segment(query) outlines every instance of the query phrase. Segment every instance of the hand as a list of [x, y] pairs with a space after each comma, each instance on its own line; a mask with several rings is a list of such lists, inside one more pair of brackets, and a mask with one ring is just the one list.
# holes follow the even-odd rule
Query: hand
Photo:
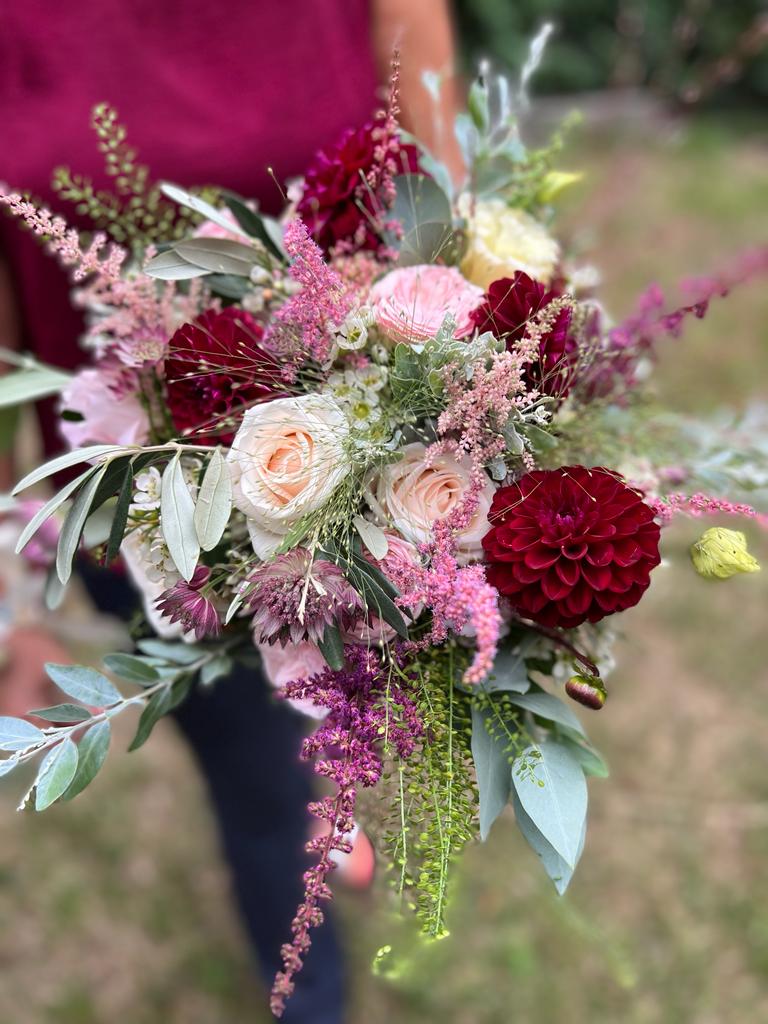
[[25, 626], [14, 629], [7, 639], [0, 668], [0, 714], [18, 717], [23, 717], [31, 710], [60, 702], [60, 695], [45, 673], [44, 666], [45, 662], [67, 663], [71, 661], [70, 654], [49, 631], [40, 626]]

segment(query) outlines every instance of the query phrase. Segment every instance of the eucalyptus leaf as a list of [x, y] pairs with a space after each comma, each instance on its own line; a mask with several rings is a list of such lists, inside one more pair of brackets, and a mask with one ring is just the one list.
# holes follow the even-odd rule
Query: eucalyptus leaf
[[601, 778], [608, 778], [610, 773], [608, 766], [605, 761], [597, 751], [592, 748], [572, 740], [568, 737], [562, 736], [557, 741], [569, 750], [578, 761], [586, 775]]
[[137, 450], [121, 446], [109, 445], [94, 445], [73, 450], [55, 458], [37, 468], [25, 476], [14, 488], [12, 492], [15, 495], [46, 478], [74, 465], [95, 460], [107, 455], [115, 455], [119, 453], [133, 454]]
[[517, 823], [523, 836], [540, 859], [545, 870], [554, 884], [559, 896], [564, 894], [571, 880], [576, 865], [582, 853], [586, 835], [586, 818], [584, 822], [573, 866], [568, 864], [541, 833], [523, 807], [518, 796], [514, 793], [512, 802]]
[[85, 483], [89, 476], [96, 471], [94, 467], [89, 467], [84, 473], [69, 482], [58, 492], [49, 499], [35, 514], [26, 525], [19, 536], [15, 549], [16, 553], [20, 553], [42, 525], [58, 510], [72, 493]]
[[434, 221], [417, 225], [405, 234], [401, 242], [397, 262], [399, 266], [414, 266], [438, 262], [451, 265], [457, 263], [459, 256], [459, 249], [455, 232], [451, 223]]
[[106, 462], [90, 476], [79, 490], [66, 517], [59, 536], [56, 555], [56, 569], [58, 577], [62, 584], [66, 584], [71, 576], [73, 561], [78, 549], [87, 517], [91, 509], [97, 489], [107, 469]]
[[574, 868], [578, 855], [587, 809], [587, 788], [583, 772], [577, 759], [562, 745], [549, 741], [539, 745], [531, 745], [514, 762], [512, 770], [513, 785], [523, 807], [535, 826], [570, 868]]
[[45, 607], [50, 611], [55, 611], [61, 604], [65, 593], [66, 587], [59, 579], [57, 574], [55, 564], [48, 571], [45, 583], [44, 596]]
[[39, 743], [45, 739], [43, 732], [36, 726], [20, 718], [5, 716], [0, 716], [0, 751], [20, 751]]
[[206, 286], [217, 295], [237, 301], [241, 301], [250, 288], [249, 280], [242, 276], [231, 274], [209, 273], [206, 282]]
[[386, 557], [389, 547], [387, 537], [383, 530], [360, 515], [355, 515], [353, 519], [353, 523], [363, 543], [374, 558], [380, 560]]
[[429, 222], [436, 222], [451, 225], [452, 212], [450, 199], [433, 178], [418, 173], [395, 176], [393, 183], [395, 190], [395, 199], [389, 217], [400, 224], [403, 237], [414, 229]]
[[157, 722], [173, 707], [170, 684], [154, 693], [142, 711], [135, 736], [128, 749], [130, 751], [136, 751], [147, 741]]
[[183, 258], [207, 271], [223, 274], [232, 274], [248, 278], [252, 268], [258, 263], [258, 254], [254, 248], [229, 239], [215, 238], [193, 238], [176, 244], [173, 249]]
[[42, 719], [56, 723], [65, 723], [72, 724], [86, 721], [92, 717], [91, 712], [86, 708], [79, 705], [68, 703], [63, 703], [49, 707], [31, 710], [29, 714]]
[[157, 681], [159, 676], [155, 668], [144, 659], [124, 653], [115, 653], [104, 656], [103, 661], [108, 670], [123, 679], [145, 685]]
[[7, 408], [40, 399], [61, 392], [71, 379], [72, 375], [50, 367], [37, 365], [30, 367], [25, 367], [10, 371], [0, 376], [0, 408]]
[[218, 446], [214, 451], [209, 462], [201, 484], [194, 512], [193, 520], [198, 540], [203, 551], [210, 551], [218, 544], [229, 521], [232, 508], [232, 488], [229, 466]]
[[109, 707], [123, 700], [122, 695], [104, 675], [94, 669], [83, 666], [46, 663], [45, 670], [49, 677], [64, 693], [86, 705], [98, 707]]
[[524, 694], [531, 688], [525, 658], [535, 641], [525, 638], [513, 649], [507, 648], [500, 649], [496, 656], [491, 674], [482, 684], [483, 688], [490, 693], [504, 691]]
[[124, 535], [133, 494], [134, 467], [130, 463], [125, 467], [123, 479], [114, 511], [105, 554], [105, 564], [109, 564], [117, 557]]
[[558, 698], [543, 690], [537, 689], [528, 693], [511, 695], [509, 700], [517, 706], [529, 711], [538, 716], [566, 727], [584, 737], [585, 733], [581, 722], [571, 708]]
[[285, 262], [287, 257], [282, 243], [282, 230], [280, 224], [272, 218], [264, 216], [248, 207], [240, 198], [232, 194], [225, 194], [225, 202], [240, 226], [249, 236], [259, 239], [272, 254], [278, 259]]
[[471, 710], [472, 733], [471, 738], [471, 749], [478, 782], [480, 838], [485, 841], [493, 823], [507, 804], [512, 786], [512, 780], [510, 758], [503, 735], [492, 735], [491, 729], [494, 719], [492, 712], [473, 703]]
[[206, 219], [231, 232], [247, 238], [248, 234], [236, 223], [221, 210], [209, 203], [201, 197], [193, 195], [186, 190], [171, 183], [164, 182], [159, 186], [162, 192], [173, 201], [194, 211]]
[[35, 811], [43, 811], [61, 797], [72, 781], [76, 772], [78, 763], [78, 747], [68, 736], [49, 751], [42, 761], [35, 784]]
[[144, 653], [171, 663], [182, 665], [190, 665], [201, 659], [204, 652], [200, 647], [182, 642], [170, 642], [152, 638], [138, 641], [137, 647]]
[[227, 654], [223, 654], [214, 658], [203, 666], [200, 672], [200, 681], [202, 685], [207, 686], [212, 684], [215, 680], [231, 673], [234, 664], [231, 658]]
[[178, 452], [163, 471], [161, 490], [161, 529], [170, 554], [178, 570], [184, 579], [189, 581], [194, 573], [200, 553], [200, 547], [195, 530], [194, 519], [195, 505], [184, 477]]
[[61, 799], [65, 801], [71, 800], [86, 788], [93, 780], [103, 765], [109, 749], [111, 734], [110, 722], [105, 719], [89, 728], [80, 741], [79, 746], [79, 756], [77, 770], [70, 784], [64, 793]]

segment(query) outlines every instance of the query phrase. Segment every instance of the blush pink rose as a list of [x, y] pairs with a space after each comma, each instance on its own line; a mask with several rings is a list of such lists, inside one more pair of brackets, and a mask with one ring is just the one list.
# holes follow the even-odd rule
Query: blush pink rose
[[460, 338], [470, 334], [474, 327], [470, 315], [482, 300], [483, 290], [466, 280], [457, 268], [432, 265], [418, 265], [393, 270], [380, 279], [372, 288], [369, 299], [377, 324], [384, 334], [392, 340], [408, 343], [422, 343], [435, 336], [448, 313], [456, 319], [455, 336]]
[[[284, 646], [278, 643], [257, 645], [260, 653], [265, 674], [268, 680], [276, 689], [281, 690], [291, 681], [304, 679], [322, 672], [327, 668], [327, 664], [318, 647], [310, 642], [288, 643]], [[290, 699], [289, 703], [299, 711], [311, 717], [322, 719], [326, 713], [325, 709], [315, 706], [311, 701]]]
[[125, 369], [116, 365], [102, 364], [81, 370], [71, 380], [62, 392], [61, 407], [65, 412], [79, 413], [82, 419], [60, 419], [60, 432], [70, 447], [75, 448], [94, 443], [122, 445], [143, 445], [149, 437], [149, 423], [147, 414], [137, 395], [126, 382]]
[[[417, 441], [403, 447], [401, 460], [384, 467], [369, 489], [367, 499], [380, 521], [414, 544], [423, 544], [430, 540], [434, 523], [448, 516], [461, 501], [471, 485], [471, 464], [468, 456], [458, 460], [450, 453], [439, 454], [426, 463], [426, 446]], [[482, 539], [489, 529], [487, 517], [496, 488], [489, 477], [479, 495], [478, 507], [466, 527], [457, 537], [456, 559], [461, 565], [483, 558]]]

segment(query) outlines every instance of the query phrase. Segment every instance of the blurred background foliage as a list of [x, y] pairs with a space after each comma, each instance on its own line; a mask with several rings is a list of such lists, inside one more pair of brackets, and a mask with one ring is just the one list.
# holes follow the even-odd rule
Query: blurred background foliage
[[578, 92], [621, 87], [648, 87], [674, 105], [757, 103], [768, 99], [768, 6], [764, 0], [459, 0], [456, 9], [466, 63], [473, 69], [482, 56], [503, 67], [518, 67], [524, 59], [528, 41], [544, 21], [551, 20], [557, 25], [543, 66], [537, 77], [537, 89], [546, 93]]

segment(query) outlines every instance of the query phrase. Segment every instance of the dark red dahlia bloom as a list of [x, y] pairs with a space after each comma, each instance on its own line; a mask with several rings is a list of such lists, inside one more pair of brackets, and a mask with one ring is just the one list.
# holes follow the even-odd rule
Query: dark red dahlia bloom
[[492, 527], [482, 540], [487, 566], [487, 580], [508, 598], [519, 615], [550, 627], [572, 628], [586, 621], [593, 622], [637, 604], [650, 582], [649, 573], [659, 562], [659, 527], [654, 521], [654, 513], [638, 492], [627, 486], [617, 474], [607, 469], [572, 466], [550, 471], [533, 471], [511, 486], [497, 490], [488, 517]]
[[201, 431], [226, 443], [234, 436], [233, 414], [256, 401], [277, 396], [280, 390], [280, 366], [273, 355], [260, 346], [264, 330], [249, 313], [234, 307], [229, 307], [221, 311], [207, 310], [192, 323], [185, 324], [172, 336], [165, 364], [168, 406], [175, 428], [180, 432]]
[[[377, 156], [379, 145], [376, 135], [384, 130], [382, 122], [370, 121], [360, 128], [346, 130], [337, 143], [318, 152], [305, 177], [303, 194], [298, 204], [297, 211], [315, 240], [326, 253], [341, 242], [352, 243], [356, 249], [376, 251], [382, 246], [382, 239], [375, 229], [385, 199], [367, 186], [365, 181], [380, 162]], [[389, 175], [415, 172], [418, 168], [417, 148], [390, 138], [388, 159], [392, 164]]]
[[[506, 342], [507, 349], [513, 351], [516, 342], [524, 337], [530, 320], [562, 292], [548, 289], [522, 271], [517, 271], [512, 278], [503, 278], [491, 283], [482, 303], [471, 315], [472, 321], [481, 332], [488, 331]], [[538, 362], [526, 366], [526, 375], [529, 386], [537, 388], [544, 394], [560, 398], [565, 398], [571, 386], [577, 347], [575, 339], [570, 335], [571, 309], [563, 309], [558, 315], [551, 329], [540, 341]]]

